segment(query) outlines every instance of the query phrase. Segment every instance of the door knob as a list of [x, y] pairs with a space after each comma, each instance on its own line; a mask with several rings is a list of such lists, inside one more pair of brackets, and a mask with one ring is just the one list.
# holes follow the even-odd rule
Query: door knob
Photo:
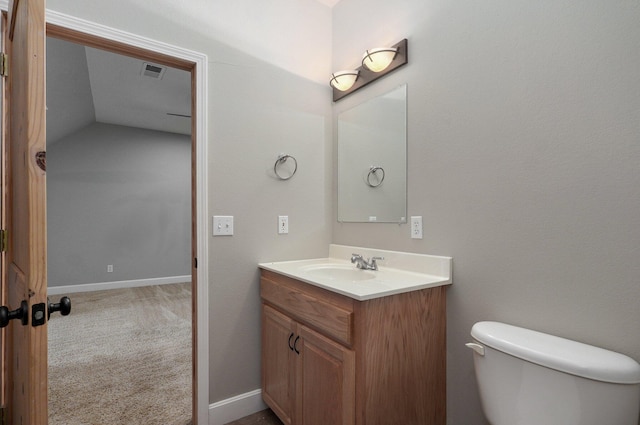
[[10, 320], [17, 319], [21, 320], [22, 325], [26, 325], [28, 322], [28, 312], [29, 310], [27, 302], [23, 300], [19, 308], [15, 310], [11, 311], [5, 306], [0, 306], [0, 328], [3, 328], [7, 326]]
[[58, 303], [48, 303], [48, 319], [52, 313], [58, 311], [64, 316], [69, 315], [71, 311], [71, 301], [68, 296], [63, 296]]

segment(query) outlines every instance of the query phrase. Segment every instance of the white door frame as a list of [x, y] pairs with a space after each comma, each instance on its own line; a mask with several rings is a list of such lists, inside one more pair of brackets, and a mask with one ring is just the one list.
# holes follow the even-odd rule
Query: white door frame
[[[115, 29], [99, 24], [53, 11], [46, 10], [46, 22], [62, 27], [136, 47], [153, 51], [195, 63], [196, 92], [203, 95], [196, 96], [196, 189], [196, 224], [198, 231], [196, 237], [196, 256], [199, 260], [196, 268], [197, 278], [197, 362], [196, 366], [197, 382], [197, 424], [207, 425], [209, 421], [209, 319], [208, 282], [207, 207], [208, 203], [207, 190], [207, 99], [208, 95], [207, 82], [207, 70], [208, 60], [206, 55]], [[8, 10], [8, 0], [0, 0], [0, 10]]]

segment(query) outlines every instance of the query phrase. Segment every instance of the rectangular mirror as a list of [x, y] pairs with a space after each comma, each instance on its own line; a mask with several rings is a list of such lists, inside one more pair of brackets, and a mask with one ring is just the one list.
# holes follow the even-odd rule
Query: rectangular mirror
[[338, 222], [367, 222], [406, 223], [407, 137], [407, 85], [405, 84], [390, 92], [377, 97], [339, 114], [338, 121]]

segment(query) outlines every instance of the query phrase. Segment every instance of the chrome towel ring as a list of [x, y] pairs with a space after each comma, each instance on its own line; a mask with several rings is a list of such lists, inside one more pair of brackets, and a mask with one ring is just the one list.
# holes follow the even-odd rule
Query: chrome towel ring
[[[376, 166], [372, 165], [369, 170], [366, 180], [368, 185], [371, 187], [377, 187], [381, 185], [384, 180], [385, 176], [385, 172], [383, 168], [380, 166]], [[377, 177], [378, 176], [377, 172], [379, 171], [383, 172], [382, 173], [382, 177], [378, 179], [377, 183], [372, 183], [371, 178], [373, 176]]]
[[[274, 172], [279, 179], [283, 180], [287, 180], [291, 178], [296, 173], [298, 164], [296, 159], [292, 156], [287, 154], [280, 154], [277, 158], [274, 165]], [[293, 160], [294, 166], [293, 171], [287, 176], [283, 176], [278, 170], [280, 166], [285, 164], [289, 159]]]

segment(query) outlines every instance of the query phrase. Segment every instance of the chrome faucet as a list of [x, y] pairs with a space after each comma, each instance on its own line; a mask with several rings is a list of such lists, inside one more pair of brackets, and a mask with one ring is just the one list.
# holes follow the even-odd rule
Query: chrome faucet
[[359, 254], [353, 253], [351, 259], [351, 263], [356, 264], [357, 268], [365, 270], [372, 270], [377, 271], [378, 269], [377, 260], [384, 260], [384, 257], [372, 257], [368, 260], [366, 260]]

